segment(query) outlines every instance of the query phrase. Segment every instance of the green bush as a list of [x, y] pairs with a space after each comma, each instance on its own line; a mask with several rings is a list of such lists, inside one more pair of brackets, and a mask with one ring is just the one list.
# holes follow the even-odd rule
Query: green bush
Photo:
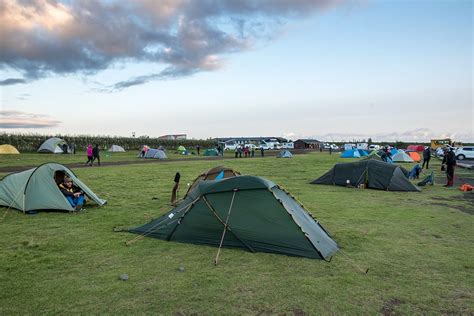
[[140, 137], [136, 138], [130, 137], [108, 136], [92, 135], [63, 135], [59, 134], [53, 135], [25, 134], [14, 134], [0, 133], [0, 144], [9, 144], [14, 146], [21, 152], [36, 152], [42, 143], [49, 138], [54, 137], [62, 138], [70, 144], [75, 143], [77, 151], [85, 151], [88, 144], [98, 144], [102, 149], [106, 149], [113, 145], [117, 145], [121, 146], [126, 150], [140, 150], [144, 144], [152, 148], [156, 148], [162, 146], [168, 149], [174, 149], [181, 145], [187, 148], [194, 148], [199, 144], [203, 149], [217, 145], [214, 140], [198, 140], [194, 139], [180, 140], [168, 140], [156, 138], [150, 138]]

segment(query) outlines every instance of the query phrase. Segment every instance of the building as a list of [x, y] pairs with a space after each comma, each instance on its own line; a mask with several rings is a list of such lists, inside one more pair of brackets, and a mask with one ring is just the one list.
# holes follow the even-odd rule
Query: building
[[158, 139], [171, 140], [185, 140], [187, 139], [187, 135], [185, 134], [171, 134], [169, 135], [165, 135], [158, 137]]
[[284, 143], [288, 141], [284, 138], [280, 137], [225, 137], [221, 138], [217, 138], [216, 141], [219, 143], [225, 143], [231, 141], [235, 142], [235, 143], [243, 145], [252, 143], [258, 145], [263, 141], [266, 142], [275, 142]]
[[319, 149], [321, 145], [321, 143], [319, 140], [313, 139], [299, 139], [295, 141], [294, 142], [294, 148], [297, 149]]

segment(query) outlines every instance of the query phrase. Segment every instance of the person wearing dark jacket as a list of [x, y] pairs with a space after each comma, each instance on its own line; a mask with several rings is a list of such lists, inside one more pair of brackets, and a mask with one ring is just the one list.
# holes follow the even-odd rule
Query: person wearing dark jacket
[[85, 200], [84, 193], [81, 189], [75, 186], [74, 187], [72, 180], [69, 178], [65, 178], [63, 183], [59, 184], [59, 188], [70, 204], [75, 210], [82, 210], [83, 205]]
[[97, 143], [93, 149], [93, 160], [91, 164], [91, 166], [96, 159], [97, 159], [99, 167], [101, 165], [100, 162], [100, 153], [99, 146]]
[[423, 152], [423, 160], [422, 169], [425, 168], [425, 163], [426, 165], [426, 169], [429, 169], [429, 164], [431, 157], [431, 152], [430, 147], [426, 147], [424, 151]]
[[452, 187], [454, 184], [454, 172], [456, 164], [456, 159], [454, 151], [451, 147], [450, 149], [446, 149], [444, 157], [442, 163], [442, 168], [446, 165], [447, 184], [443, 186], [448, 187]]

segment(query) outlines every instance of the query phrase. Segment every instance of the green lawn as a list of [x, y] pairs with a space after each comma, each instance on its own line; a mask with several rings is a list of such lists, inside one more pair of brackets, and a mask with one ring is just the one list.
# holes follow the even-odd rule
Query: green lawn
[[[76, 168], [75, 173], [99, 195], [110, 202], [103, 208], [88, 207], [86, 212], [76, 215], [58, 212], [41, 212], [36, 215], [24, 215], [19, 212], [0, 208], [0, 314], [134, 314], [199, 315], [282, 314], [294, 315], [313, 314], [474, 314], [474, 239], [473, 200], [459, 190], [443, 188], [439, 183], [420, 192], [406, 193], [351, 189], [341, 187], [310, 185], [309, 181], [323, 174], [337, 161], [348, 161], [327, 154], [313, 153], [289, 159], [234, 159], [222, 161], [181, 161], [162, 164], [139, 164], [98, 168]], [[173, 177], [178, 170], [182, 176], [182, 195], [187, 185], [202, 171], [222, 163], [243, 173], [265, 177], [283, 186], [301, 201], [333, 236], [348, 257], [361, 267], [370, 269], [367, 275], [358, 272], [343, 254], [337, 254], [331, 262], [263, 253], [254, 254], [241, 250], [222, 249], [218, 267], [212, 263], [218, 248], [169, 242], [145, 237], [128, 247], [123, 244], [138, 235], [112, 232], [114, 226], [137, 226], [168, 211]], [[23, 156], [15, 165], [39, 163], [43, 156]], [[441, 177], [438, 161], [433, 161], [437, 176]], [[129, 275], [129, 281], [121, 281], [117, 278], [124, 273]], [[466, 177], [474, 177], [473, 171], [460, 171]], [[109, 159], [122, 159], [121, 155], [113, 154]]]

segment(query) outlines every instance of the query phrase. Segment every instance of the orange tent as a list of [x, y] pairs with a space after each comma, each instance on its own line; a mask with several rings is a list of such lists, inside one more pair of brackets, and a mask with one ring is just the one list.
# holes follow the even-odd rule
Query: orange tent
[[417, 153], [419, 152], [408, 152], [409, 156], [416, 162], [420, 162], [421, 160], [421, 158], [419, 154]]

